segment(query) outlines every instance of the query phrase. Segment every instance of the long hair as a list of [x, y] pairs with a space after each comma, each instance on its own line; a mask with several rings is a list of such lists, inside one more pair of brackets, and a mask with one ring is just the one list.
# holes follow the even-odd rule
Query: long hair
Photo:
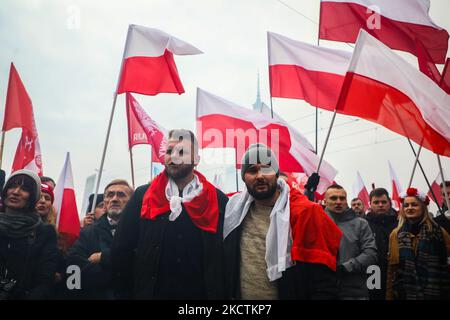
[[[420, 225], [425, 224], [426, 224], [430, 231], [433, 226], [437, 226], [437, 224], [431, 218], [427, 205], [421, 200], [417, 197], [414, 197], [419, 201], [422, 211], [422, 217], [419, 223]], [[399, 211], [399, 220], [398, 227], [395, 229], [399, 232], [407, 220], [406, 215], [404, 209], [404, 204], [405, 198], [401, 203], [401, 207]]]

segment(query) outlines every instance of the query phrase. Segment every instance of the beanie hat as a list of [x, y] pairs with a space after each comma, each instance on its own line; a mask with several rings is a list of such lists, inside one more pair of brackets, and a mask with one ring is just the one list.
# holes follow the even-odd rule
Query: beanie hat
[[41, 183], [41, 193], [46, 193], [50, 195], [52, 204], [53, 204], [54, 200], [54, 193], [53, 188], [49, 185], [45, 183]]
[[1, 193], [2, 203], [6, 197], [7, 190], [10, 189], [12, 183], [17, 176], [21, 175], [26, 176], [27, 180], [32, 184], [31, 190], [29, 190], [30, 194], [29, 203], [29, 209], [34, 209], [35, 205], [39, 201], [41, 194], [41, 184], [39, 176], [35, 173], [29, 170], [23, 169], [12, 173], [6, 182], [4, 187]]
[[244, 176], [246, 172], [251, 165], [258, 164], [269, 165], [275, 172], [278, 178], [279, 172], [279, 165], [274, 152], [268, 147], [264, 144], [260, 143], [250, 145], [244, 154], [242, 159], [241, 174], [242, 180], [244, 180]]

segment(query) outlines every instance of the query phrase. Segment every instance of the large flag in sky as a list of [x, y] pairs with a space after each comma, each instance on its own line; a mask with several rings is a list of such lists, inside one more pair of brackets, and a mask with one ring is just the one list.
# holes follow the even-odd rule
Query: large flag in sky
[[392, 190], [391, 197], [392, 201], [395, 205], [394, 204], [395, 209], [399, 209], [401, 204], [400, 201], [400, 196], [399, 196], [403, 191], [403, 190], [400, 183], [396, 173], [393, 168], [390, 162], [391, 161], [388, 161], [390, 177], [391, 181]]
[[149, 144], [151, 147], [152, 161], [164, 164], [164, 157], [167, 145], [167, 141], [166, 139], [167, 133], [166, 129], [161, 126], [151, 119], [145, 111], [131, 94], [127, 93], [126, 97], [127, 111], [128, 134], [129, 148], [130, 150], [134, 145], [143, 144]]
[[147, 95], [155, 95], [159, 93], [176, 93], [181, 94], [185, 92], [172, 54], [183, 55], [191, 55], [203, 53], [201, 51], [190, 44], [160, 30], [136, 25], [130, 25], [128, 31], [124, 52], [124, 56], [118, 86], [117, 93], [132, 92]]
[[441, 75], [438, 69], [435, 64], [432, 60], [427, 50], [426, 49], [420, 41], [420, 40], [416, 39], [417, 55], [419, 70], [426, 75], [436, 83], [439, 85], [441, 80]]
[[305, 100], [311, 105], [328, 110], [334, 111], [339, 97], [344, 78], [349, 66], [352, 53], [345, 51], [325, 48], [294, 40], [276, 33], [268, 32], [269, 64], [270, 88], [272, 97], [288, 98]]
[[354, 184], [353, 185], [353, 192], [354, 196], [362, 200], [364, 207], [365, 212], [369, 207], [370, 200], [368, 191], [360, 174], [358, 170], [357, 173], [357, 178]]
[[13, 63], [11, 63], [5, 109], [2, 131], [6, 132], [14, 128], [22, 128], [22, 133], [21, 138], [18, 144], [12, 167], [12, 172], [22, 169], [27, 169], [37, 173], [39, 176], [43, 176], [41, 153], [31, 100]]
[[64, 165], [61, 173], [57, 182], [54, 194], [55, 194], [54, 208], [58, 211], [56, 225], [58, 232], [68, 247], [75, 242], [79, 235], [80, 231], [80, 221], [78, 213], [74, 188], [73, 176], [70, 158], [70, 154], [67, 153]]
[[359, 30], [363, 29], [393, 49], [409, 52], [416, 55], [415, 38], [421, 41], [435, 63], [444, 63], [448, 47], [449, 32], [435, 24], [429, 16], [430, 0], [321, 0], [320, 15], [320, 25], [319, 38], [321, 39], [354, 43], [357, 39]]
[[[240, 167], [243, 154], [250, 144], [259, 142], [268, 145], [277, 155], [281, 172], [304, 172], [308, 175], [316, 172], [320, 157], [314, 153], [312, 145], [295, 129], [286, 122], [277, 116], [273, 119], [266, 115], [238, 105], [198, 88], [197, 93], [197, 136], [201, 148], [235, 148], [237, 155], [237, 166]], [[322, 193], [323, 189], [331, 184], [337, 172], [329, 163], [324, 162], [320, 170], [321, 182], [318, 187], [318, 192]]]
[[399, 134], [409, 138], [418, 144], [438, 154], [450, 157], [450, 96], [432, 80], [411, 65], [378, 40], [371, 36], [366, 31], [361, 30], [343, 86], [337, 109], [341, 113], [359, 117], [379, 124]]

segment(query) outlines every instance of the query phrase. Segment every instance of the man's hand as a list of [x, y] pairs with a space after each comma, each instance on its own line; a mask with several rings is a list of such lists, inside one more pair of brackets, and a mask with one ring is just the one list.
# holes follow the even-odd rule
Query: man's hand
[[99, 263], [101, 258], [101, 252], [96, 252], [98, 253], [93, 253], [88, 259], [89, 262], [92, 263]]
[[93, 224], [95, 222], [95, 218], [93, 213], [87, 213], [85, 217], [83, 219], [83, 225], [84, 227], [88, 225]]

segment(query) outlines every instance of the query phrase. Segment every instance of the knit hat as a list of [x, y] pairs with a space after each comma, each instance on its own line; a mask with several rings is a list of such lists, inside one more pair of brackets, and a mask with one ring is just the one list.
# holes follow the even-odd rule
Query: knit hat
[[11, 187], [12, 183], [17, 177], [21, 175], [26, 176], [26, 180], [32, 184], [31, 190], [26, 190], [30, 192], [29, 205], [29, 209], [34, 209], [35, 205], [39, 201], [41, 194], [41, 182], [39, 176], [35, 173], [29, 170], [23, 169], [14, 172], [10, 176], [6, 182], [4, 187], [1, 193], [2, 200], [3, 202], [6, 197], [7, 190]]
[[54, 193], [53, 188], [49, 185], [45, 183], [41, 183], [41, 193], [46, 193], [50, 195], [52, 204], [53, 204], [54, 200]]
[[258, 164], [269, 165], [276, 172], [277, 178], [279, 174], [279, 165], [274, 152], [268, 147], [265, 144], [259, 143], [253, 144], [249, 146], [242, 158], [241, 176], [244, 181], [244, 176], [250, 165]]

